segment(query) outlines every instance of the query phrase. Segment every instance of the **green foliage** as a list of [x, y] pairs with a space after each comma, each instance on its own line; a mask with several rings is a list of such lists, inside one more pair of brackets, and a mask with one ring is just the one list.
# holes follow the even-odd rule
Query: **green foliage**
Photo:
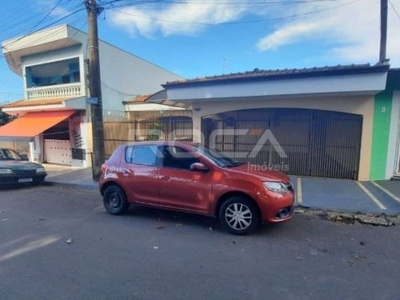
[[154, 123], [150, 124], [148, 129], [148, 133], [145, 140], [148, 141], [154, 141], [159, 140], [160, 136], [159, 135], [161, 127], [159, 123]]
[[10, 122], [16, 118], [12, 116], [5, 113], [0, 110], [0, 126], [4, 125]]

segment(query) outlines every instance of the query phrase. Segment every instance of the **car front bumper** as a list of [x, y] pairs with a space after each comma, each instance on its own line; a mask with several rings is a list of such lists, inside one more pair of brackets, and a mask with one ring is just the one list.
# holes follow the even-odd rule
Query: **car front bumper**
[[39, 173], [41, 174], [29, 175], [24, 175], [8, 174], [4, 174], [0, 175], [0, 185], [11, 185], [15, 184], [32, 183], [38, 183], [43, 182], [45, 178], [47, 175], [47, 173]]
[[292, 218], [294, 213], [294, 209], [295, 195], [293, 191], [284, 194], [280, 194], [272, 192], [265, 193], [262, 205], [260, 206], [262, 221], [264, 223], [272, 223], [283, 222], [288, 220]]

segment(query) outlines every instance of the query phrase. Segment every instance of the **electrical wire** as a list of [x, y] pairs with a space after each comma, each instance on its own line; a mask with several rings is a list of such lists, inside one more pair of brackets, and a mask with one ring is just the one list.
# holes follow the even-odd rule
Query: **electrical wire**
[[[80, 9], [74, 11], [67, 15], [62, 18], [57, 18], [57, 20], [53, 21], [50, 25], [44, 26], [39, 30], [35, 31], [37, 32], [41, 30], [46, 28], [46, 27], [61, 21], [66, 18], [76, 14], [77, 13], [83, 10], [81, 4], [79, 7]], [[80, 24], [79, 28], [88, 23], [86, 17], [81, 16], [73, 20], [68, 23], [73, 25], [78, 23]], [[44, 36], [43, 37], [44, 39], [53, 37], [51, 36], [56, 36], [65, 28], [60, 28], [60, 30], [50, 31], [52, 32], [48, 34]], [[0, 93], [4, 96], [5, 95], [11, 96], [18, 95], [22, 94], [20, 93], [22, 92], [3, 91]], [[33, 33], [34, 29], [43, 24], [43, 20], [47, 19], [45, 18], [47, 17], [43, 17], [41, 22], [39, 22], [30, 30], [30, 34], [31, 34]], [[27, 34], [15, 40], [11, 40], [7, 45], [12, 45], [13, 43], [18, 41], [29, 35], [29, 34]], [[60, 0], [45, 16], [49, 16], [54, 9], [56, 9], [61, 2], [63, 0]], [[5, 59], [5, 55], [0, 55], [0, 58]], [[9, 88], [10, 88], [10, 84], [4, 84]], [[80, 31], [76, 31], [75, 35]], [[13, 58], [11, 57], [8, 59], [12, 60]], [[9, 52], [9, 55], [11, 55], [11, 52]], [[7, 80], [8, 82], [11, 80]], [[13, 85], [16, 86], [16, 84]], [[20, 85], [17, 86], [20, 87]], [[1, 79], [0, 82], [2, 81]]]
[[34, 31], [35, 31], [36, 28], [43, 23], [46, 18], [58, 7], [63, 0], [59, 0], [45, 16], [34, 26], [33, 27], [27, 34], [28, 35]]
[[58, 2], [46, 13], [44, 17], [37, 22], [25, 35], [16, 40], [16, 42], [35, 31], [36, 28], [43, 23], [46, 18], [60, 5], [63, 0], [58, 0]]
[[[43, 10], [38, 13], [33, 14], [33, 17], [27, 18], [19, 22], [15, 23], [11, 22], [12, 21], [6, 23], [11, 25], [5, 28], [2, 28], [1, 32], [2, 40], [12, 39], [12, 37], [19, 36], [24, 36], [34, 32], [39, 31], [38, 27], [47, 23], [47, 26], [41, 26], [42, 29], [50, 26], [67, 18], [71, 15], [84, 9], [80, 2], [78, 6], [74, 1], [74, 5], [67, 8], [62, 8], [64, 11], [72, 13], [66, 13], [60, 16], [60, 14], [56, 14], [52, 15], [57, 9], [57, 8], [61, 8], [61, 2], [67, 0], [59, 0], [56, 5], [53, 6], [49, 9]], [[41, 17], [41, 19], [35, 22], [33, 21], [39, 16], [43, 15], [42, 13], [46, 13]], [[30, 23], [36, 23], [33, 25]]]
[[394, 6], [393, 2], [390, 0], [389, 1], [390, 5], [393, 10], [398, 18], [400, 19], [400, 15]]
[[[353, 1], [323, 9], [315, 10], [303, 13], [296, 14], [280, 17], [269, 19], [254, 20], [246, 21], [237, 21], [223, 22], [217, 24], [219, 25], [235, 25], [255, 23], [271, 22], [295, 18], [303, 16], [308, 15], [314, 14], [326, 11], [335, 9], [353, 4], [360, 0], [353, 0]], [[138, 15], [132, 14], [125, 12], [119, 12], [126, 15], [158, 21], [168, 23], [172, 23], [191, 24], [208, 26], [213, 25], [217, 25], [214, 23], [197, 22], [177, 21], [169, 20], [156, 18], [146, 15]], [[324, 1], [320, 0], [318, 1]], [[333, 0], [328, 0], [331, 1]]]
[[[211, 3], [214, 5], [232, 5], [245, 4], [268, 5], [268, 6], [275, 5], [281, 5], [302, 4], [307, 3], [336, 2], [340, 0], [304, 0], [282, 1], [278, 1], [233, 1], [229, 2], [225, 1], [220, 2], [214, 1]], [[113, 3], [117, 3], [128, 0], [112, 0], [110, 1], [99, 1], [99, 5], [103, 7], [109, 6], [114, 8], [117, 7], [131, 6], [136, 5], [157, 3], [168, 4], [194, 4], [199, 5], [203, 4], [207, 5], [211, 2], [203, 1], [173, 1], [164, 1], [160, 0], [146, 1], [135, 1], [128, 3], [118, 5], [118, 6]]]
[[[60, 22], [60, 21], [64, 20], [69, 17], [85, 9], [83, 8], [77, 10], [73, 12], [72, 12], [65, 16], [61, 18], [57, 19], [57, 20], [38, 29], [36, 32], [39, 31], [43, 30], [55, 24]], [[33, 33], [34, 32], [30, 32], [29, 34], [24, 35], [20, 37], [15, 40], [9, 41], [11, 42], [6, 45], [8, 46], [12, 45], [15, 43], [27, 37]], [[51, 33], [54, 34], [56, 33]], [[44, 36], [47, 37], [49, 36]], [[51, 35], [50, 33], [49, 35]]]
[[130, 97], [139, 96], [138, 94], [134, 94], [125, 92], [123, 92], [112, 87], [106, 84], [105, 82], [101, 81], [101, 84], [106, 88], [121, 95], [130, 96]]

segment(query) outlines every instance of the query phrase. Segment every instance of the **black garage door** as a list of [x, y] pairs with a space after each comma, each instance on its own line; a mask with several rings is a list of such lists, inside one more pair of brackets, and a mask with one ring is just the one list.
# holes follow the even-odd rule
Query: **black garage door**
[[272, 108], [270, 109], [244, 110], [224, 113], [203, 118], [202, 126], [205, 144], [219, 151], [223, 151], [239, 160], [247, 163], [252, 169], [271, 169], [282, 170], [289, 174], [296, 175], [352, 179], [356, 180], [358, 175], [362, 122], [362, 116], [351, 114], [327, 111], [302, 109]]

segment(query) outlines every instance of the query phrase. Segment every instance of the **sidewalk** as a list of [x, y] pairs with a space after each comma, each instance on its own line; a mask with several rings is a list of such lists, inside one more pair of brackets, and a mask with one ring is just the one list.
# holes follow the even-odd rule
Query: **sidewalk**
[[[306, 177], [290, 176], [296, 192], [296, 206], [308, 208], [326, 210], [347, 213], [356, 213], [393, 216], [400, 215], [400, 180], [396, 180], [369, 182], [363, 182], [348, 180], [326, 178]], [[64, 166], [45, 164], [44, 166], [48, 174], [45, 183], [48, 185], [56, 185], [71, 186], [88, 189], [98, 190], [98, 183], [92, 179], [92, 168], [73, 168]]]
[[55, 185], [74, 186], [82, 188], [91, 189], [98, 189], [98, 182], [93, 180], [92, 172], [92, 168], [72, 168], [68, 166], [57, 165], [47, 164], [43, 164], [48, 174], [45, 180], [45, 184], [50, 185]]

